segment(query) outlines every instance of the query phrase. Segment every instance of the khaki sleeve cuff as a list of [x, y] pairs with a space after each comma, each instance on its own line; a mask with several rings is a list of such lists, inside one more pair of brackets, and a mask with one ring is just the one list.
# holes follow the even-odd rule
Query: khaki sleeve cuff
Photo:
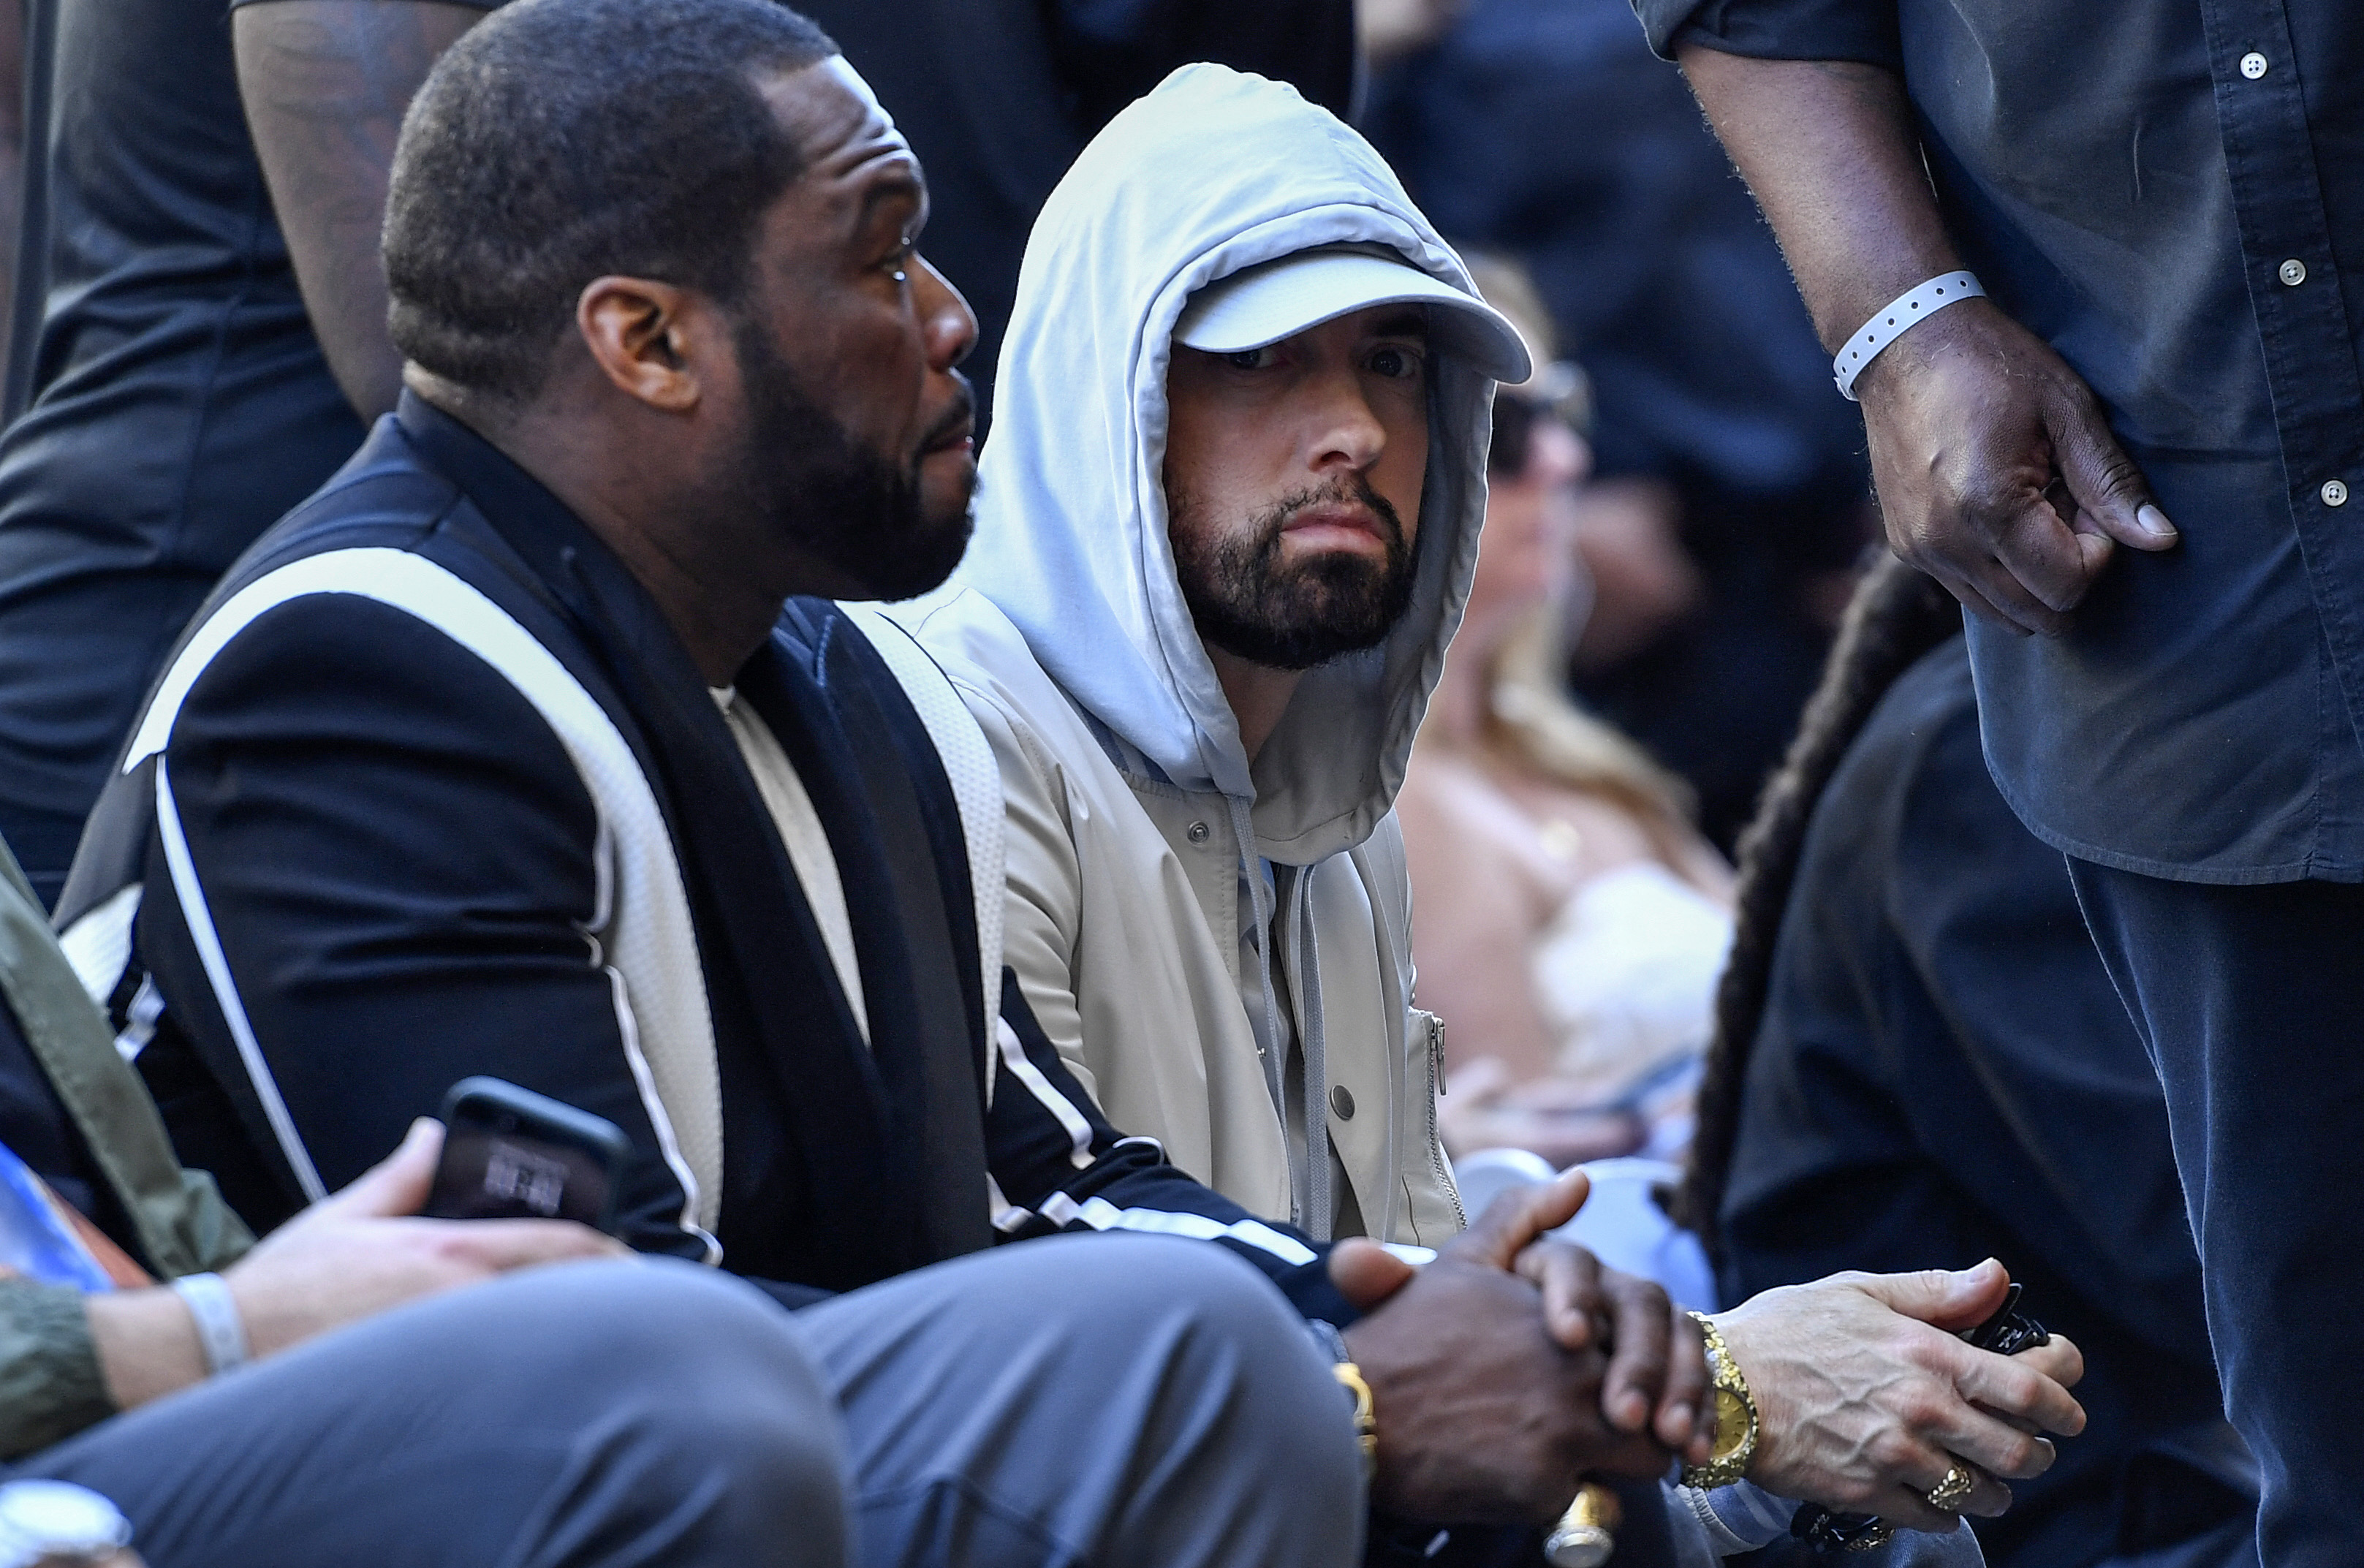
[[19, 1278], [0, 1279], [0, 1459], [14, 1459], [47, 1447], [115, 1415], [94, 1344], [81, 1292]]

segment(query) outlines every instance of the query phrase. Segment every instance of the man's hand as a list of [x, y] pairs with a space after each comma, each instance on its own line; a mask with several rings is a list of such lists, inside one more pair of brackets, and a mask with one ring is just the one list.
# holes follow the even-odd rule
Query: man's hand
[[252, 1352], [259, 1357], [415, 1298], [491, 1278], [514, 1268], [571, 1260], [630, 1255], [621, 1244], [577, 1223], [555, 1220], [437, 1220], [410, 1218], [426, 1203], [442, 1143], [441, 1125], [422, 1118], [393, 1154], [336, 1194], [310, 1207], [271, 1235], [224, 1275], [238, 1304]]
[[[2045, 345], [1982, 298], [1940, 309], [1901, 335], [1856, 380], [1890, 545], [1976, 611], [2016, 631], [2058, 634], [2118, 543], [2147, 550], [2170, 548], [2178, 537], [2111, 434], [2090, 389]], [[1688, 42], [1677, 53], [1697, 95], [1772, 225], [1824, 346], [1834, 349], [1904, 291], [1963, 265], [1936, 206], [1906, 87], [1897, 72], [1857, 61], [1757, 60]]]
[[1513, 1249], [1507, 1264], [1543, 1292], [1545, 1321], [1555, 1340], [1570, 1351], [1597, 1347], [1610, 1355], [1602, 1392], [1602, 1414], [1620, 1433], [1653, 1435], [1669, 1453], [1682, 1453], [1692, 1462], [1703, 1462], [1712, 1446], [1713, 1431], [1698, 1418], [1710, 1387], [1703, 1340], [1696, 1327], [1656, 1283], [1607, 1268], [1583, 1248], [1552, 1238], [1546, 1232], [1572, 1219], [1589, 1195], [1589, 1176], [1570, 1169], [1551, 1184], [1506, 1194], [1496, 1203], [1516, 1206], [1502, 1230], [1478, 1230], [1488, 1261], [1499, 1261], [1499, 1248]]
[[2171, 548], [2179, 536], [2152, 499], [2142, 475], [2115, 442], [2094, 395], [2051, 349], [1981, 298], [1950, 306], [1914, 327], [1875, 359], [1858, 380], [1873, 469], [1890, 542], [1900, 556], [1935, 577], [1968, 607], [2014, 632], [2058, 635], [2119, 543], [2151, 551]]
[[[1667, 1451], [1701, 1462], [1712, 1446], [1713, 1429], [1700, 1420], [1709, 1385], [1703, 1341], [1696, 1327], [1656, 1283], [1607, 1268], [1583, 1248], [1551, 1238], [1547, 1233], [1572, 1219], [1589, 1195], [1589, 1176], [1572, 1168], [1549, 1183], [1509, 1191], [1498, 1198], [1479, 1225], [1458, 1240], [1474, 1257], [1515, 1273], [1541, 1289], [1545, 1324], [1554, 1340], [1571, 1351], [1597, 1348], [1610, 1356], [1602, 1385], [1602, 1413], [1616, 1430], [1633, 1435], [1650, 1429]], [[1360, 1309], [1370, 1310], [1413, 1277], [1413, 1268], [1369, 1241], [1345, 1241], [1333, 1254], [1332, 1273], [1342, 1290]]]
[[[274, 1232], [224, 1274], [240, 1314], [251, 1353], [259, 1358], [407, 1301], [537, 1263], [630, 1254], [619, 1243], [572, 1222], [531, 1220], [442, 1221], [411, 1218], [428, 1196], [443, 1139], [440, 1124], [421, 1118], [393, 1154], [337, 1194], [315, 1204]], [[129, 1409], [199, 1382], [206, 1375], [201, 1347], [187, 1307], [167, 1288], [93, 1295], [84, 1303], [94, 1343], [110, 1396], [119, 1409]]]
[[[1582, 1475], [1601, 1471], [1646, 1478], [1664, 1473], [1669, 1455], [1647, 1436], [1618, 1431], [1601, 1414], [1611, 1360], [1601, 1347], [1601, 1324], [1623, 1335], [1627, 1313], [1654, 1318], [1661, 1369], [1666, 1358], [1667, 1307], [1653, 1287], [1621, 1291], [1604, 1304], [1587, 1293], [1582, 1271], [1545, 1257], [1531, 1266], [1545, 1291], [1513, 1269], [1542, 1230], [1570, 1218], [1586, 1193], [1584, 1177], [1573, 1173], [1548, 1186], [1505, 1194], [1432, 1262], [1416, 1271], [1366, 1240], [1344, 1242], [1333, 1252], [1332, 1272], [1349, 1299], [1373, 1309], [1345, 1332], [1349, 1350], [1372, 1387], [1379, 1431], [1376, 1501], [1393, 1513], [1437, 1520], [1549, 1522], [1564, 1509]], [[1556, 1328], [1583, 1346], [1571, 1351], [1557, 1340]], [[1628, 1337], [1648, 1340], [1638, 1322]]]
[[2043, 1473], [2056, 1455], [2038, 1431], [2073, 1435], [2084, 1426], [2084, 1413], [2067, 1391], [2082, 1373], [2081, 1355], [2064, 1337], [2010, 1359], [1968, 1347], [1955, 1332], [1973, 1327], [2002, 1305], [2009, 1276], [1990, 1260], [1971, 1270], [1887, 1275], [1845, 1273], [1812, 1284], [1767, 1291], [1715, 1320], [1758, 1406], [1762, 1429], [1749, 1479], [1779, 1495], [1930, 1531], [1951, 1531], [1956, 1520], [1925, 1501], [1958, 1458], [1987, 1473], [1962, 1506], [1968, 1514], [2000, 1515], [2012, 1499], [1997, 1477], [2023, 1478]]

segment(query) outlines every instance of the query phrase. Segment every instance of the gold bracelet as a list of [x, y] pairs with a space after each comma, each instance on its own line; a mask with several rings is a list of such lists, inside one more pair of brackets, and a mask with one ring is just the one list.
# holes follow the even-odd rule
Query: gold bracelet
[[1375, 1476], [1377, 1437], [1372, 1392], [1356, 1364], [1352, 1362], [1341, 1361], [1333, 1363], [1332, 1372], [1337, 1382], [1352, 1393], [1355, 1400], [1354, 1421], [1366, 1482]]

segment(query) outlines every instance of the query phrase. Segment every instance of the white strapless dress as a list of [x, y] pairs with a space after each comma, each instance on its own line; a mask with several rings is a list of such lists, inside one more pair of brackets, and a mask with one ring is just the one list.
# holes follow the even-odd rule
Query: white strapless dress
[[1637, 861], [1584, 881], [1538, 938], [1531, 954], [1538, 1004], [1557, 1041], [1555, 1099], [1635, 1109], [1652, 1128], [1647, 1152], [1671, 1155], [1689, 1140], [1691, 1089], [1712, 1029], [1714, 993], [1732, 944], [1734, 920], [1726, 910], [1656, 862]]

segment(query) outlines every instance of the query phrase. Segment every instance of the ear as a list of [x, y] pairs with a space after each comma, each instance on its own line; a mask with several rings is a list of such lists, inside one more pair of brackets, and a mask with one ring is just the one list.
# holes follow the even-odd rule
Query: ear
[[711, 375], [721, 343], [712, 311], [702, 298], [675, 285], [632, 277], [603, 276], [586, 285], [578, 300], [577, 326], [594, 361], [612, 385], [652, 407], [667, 412], [686, 412], [696, 406], [706, 391], [701, 375]]

